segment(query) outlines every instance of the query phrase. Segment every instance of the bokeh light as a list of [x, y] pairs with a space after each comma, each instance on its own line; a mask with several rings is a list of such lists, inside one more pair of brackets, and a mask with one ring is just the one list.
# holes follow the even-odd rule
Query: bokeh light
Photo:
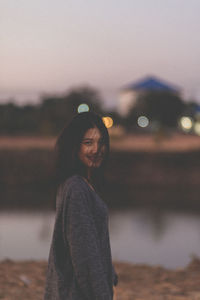
[[83, 103], [79, 105], [77, 111], [79, 112], [77, 113], [88, 112], [89, 110], [89, 106], [87, 104]]
[[180, 124], [183, 130], [187, 132], [188, 132], [192, 129], [193, 123], [192, 119], [189, 117], [183, 116], [182, 118], [181, 116], [180, 123]]
[[102, 119], [106, 127], [107, 128], [111, 128], [113, 125], [113, 119], [110, 117], [103, 117]]
[[144, 128], [148, 126], [149, 124], [149, 119], [145, 116], [140, 116], [137, 121], [137, 122], [139, 126]]

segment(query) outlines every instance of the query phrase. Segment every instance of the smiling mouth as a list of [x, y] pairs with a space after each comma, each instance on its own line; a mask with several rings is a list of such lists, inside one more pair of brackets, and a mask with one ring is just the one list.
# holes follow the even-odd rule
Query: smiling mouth
[[98, 157], [91, 156], [87, 157], [90, 159], [88, 160], [94, 161], [94, 162], [99, 160], [103, 158], [102, 156], [96, 156]]

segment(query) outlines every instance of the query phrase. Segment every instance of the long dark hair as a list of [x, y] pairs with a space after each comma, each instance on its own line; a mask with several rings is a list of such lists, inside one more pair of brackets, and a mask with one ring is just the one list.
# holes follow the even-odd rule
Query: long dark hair
[[101, 191], [101, 188], [105, 181], [104, 173], [109, 153], [109, 136], [108, 131], [103, 122], [100, 116], [93, 112], [82, 112], [84, 113], [77, 114], [63, 129], [57, 139], [55, 147], [56, 160], [55, 163], [55, 178], [57, 187], [69, 177], [76, 174], [80, 175], [87, 178], [87, 172], [86, 168], [78, 158], [78, 154], [83, 137], [87, 130], [93, 128], [97, 127], [101, 133], [102, 139], [102, 145], [105, 145], [105, 152], [103, 160], [100, 166], [94, 169], [90, 180], [92, 184], [96, 190]]

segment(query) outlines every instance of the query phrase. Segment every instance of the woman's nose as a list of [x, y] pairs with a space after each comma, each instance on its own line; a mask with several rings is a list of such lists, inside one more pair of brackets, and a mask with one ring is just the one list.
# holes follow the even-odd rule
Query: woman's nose
[[96, 143], [93, 144], [92, 152], [95, 154], [98, 152], [98, 144]]

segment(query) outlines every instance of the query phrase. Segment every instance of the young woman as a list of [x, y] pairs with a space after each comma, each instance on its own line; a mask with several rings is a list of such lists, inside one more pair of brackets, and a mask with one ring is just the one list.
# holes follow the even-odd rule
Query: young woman
[[56, 215], [53, 236], [49, 256], [44, 300], [109, 300], [113, 299], [113, 285], [117, 285], [117, 276], [112, 263], [108, 225], [108, 208], [98, 194], [98, 192], [102, 186], [104, 181], [104, 171], [109, 152], [109, 137], [108, 132], [100, 116], [90, 112], [86, 112], [76, 115], [66, 128], [64, 128], [57, 140], [56, 147], [57, 158], [56, 161], [56, 175], [58, 186], [56, 200]]

